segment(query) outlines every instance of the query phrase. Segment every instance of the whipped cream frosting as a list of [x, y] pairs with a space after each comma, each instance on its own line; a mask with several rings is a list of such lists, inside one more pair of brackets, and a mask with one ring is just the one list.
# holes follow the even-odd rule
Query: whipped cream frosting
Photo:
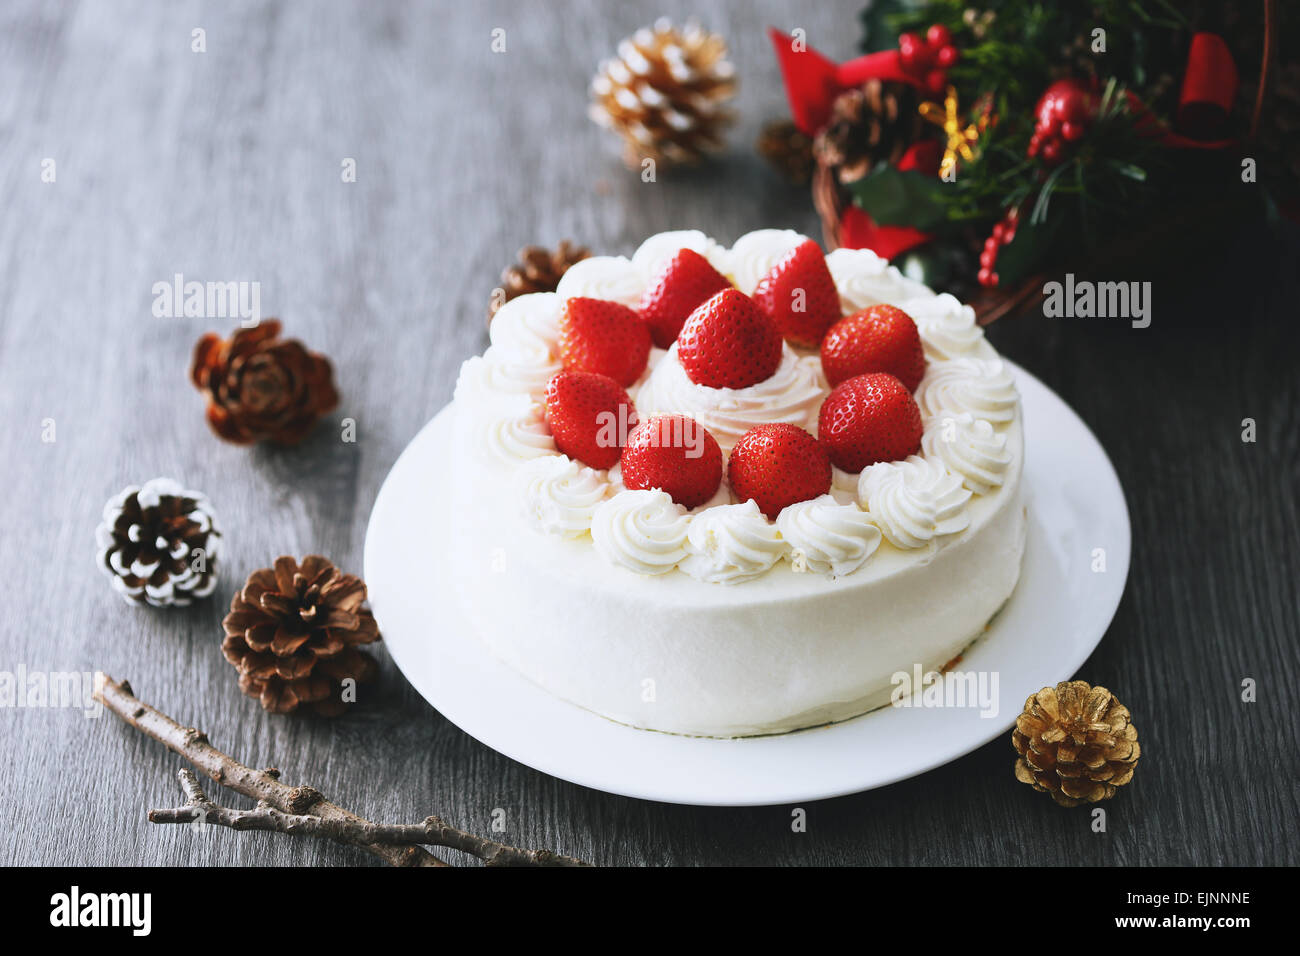
[[634, 398], [641, 418], [656, 414], [679, 413], [688, 415], [707, 428], [725, 452], [729, 452], [742, 435], [757, 424], [782, 422], [795, 424], [816, 434], [818, 411], [829, 390], [818, 357], [814, 355], [800, 356], [787, 345], [783, 346], [782, 359], [775, 373], [764, 381], [742, 389], [714, 388], [693, 383], [678, 360], [674, 343]]
[[495, 314], [489, 327], [490, 342], [500, 355], [529, 361], [551, 363], [559, 360], [558, 344], [560, 336], [560, 318], [563, 300], [557, 293], [538, 293], [519, 296], [506, 302]]
[[883, 304], [898, 305], [902, 300], [933, 297], [934, 293], [922, 284], [906, 277], [896, 268], [870, 250], [837, 249], [826, 256], [826, 263], [840, 295], [842, 312], [847, 315], [872, 305]]
[[595, 256], [580, 261], [572, 265], [560, 279], [555, 293], [561, 302], [573, 297], [587, 297], [619, 302], [631, 308], [636, 308], [646, 284], [646, 275], [626, 257]]
[[[870, 468], [860, 475], [834, 470], [831, 494], [792, 505], [772, 522], [751, 502], [736, 504], [725, 480], [708, 503], [688, 512], [662, 492], [625, 489], [617, 464], [608, 472], [594, 470], [557, 452], [541, 407], [547, 383], [560, 370], [559, 321], [564, 300], [575, 295], [609, 299], [634, 307], [654, 273], [681, 248], [696, 250], [748, 294], [780, 258], [807, 238], [794, 231], [768, 229], [743, 235], [729, 251], [696, 229], [664, 233], [648, 238], [631, 258], [603, 256], [584, 259], [566, 271], [556, 292], [518, 296], [501, 307], [491, 324], [489, 349], [464, 363], [456, 387], [456, 404], [467, 410], [466, 425], [499, 464], [515, 472], [530, 522], [545, 532], [573, 538], [590, 532], [596, 551], [613, 563], [647, 575], [677, 569], [704, 582], [738, 583], [763, 575], [784, 558], [800, 569], [833, 576], [848, 575], [868, 561], [886, 539], [894, 548], [917, 549], [965, 529], [967, 499], [999, 489], [1013, 463], [1005, 431], [1018, 415], [1018, 397], [1010, 373], [986, 341], [972, 310], [950, 295], [937, 295], [868, 250], [837, 250], [826, 257], [846, 314], [876, 303], [897, 304], [916, 319], [929, 365], [916, 394], [926, 428], [919, 456]], [[743, 389], [714, 389], [691, 382], [672, 349], [652, 349], [646, 371], [628, 390], [641, 416], [687, 414], [709, 429], [726, 456], [745, 431], [761, 423], [790, 422], [816, 434], [819, 409], [829, 389], [817, 354], [802, 354], [785, 345], [777, 371], [765, 381]]]
[[956, 414], [942, 414], [927, 420], [922, 440], [922, 451], [927, 458], [942, 460], [953, 474], [961, 476], [963, 485], [976, 494], [984, 495], [1001, 486], [1013, 458], [1006, 447], [1006, 435], [998, 432], [990, 422], [965, 412]]
[[914, 549], [925, 547], [936, 538], [960, 532], [970, 523], [963, 507], [972, 494], [963, 485], [960, 477], [949, 472], [942, 461], [913, 455], [903, 461], [878, 463], [863, 470], [859, 484], [860, 503], [889, 542], [897, 548]]
[[707, 509], [694, 517], [690, 524], [687, 541], [687, 555], [680, 563], [681, 570], [702, 581], [718, 583], [737, 583], [757, 577], [771, 568], [785, 553], [787, 546], [778, 529], [759, 510], [755, 501], [750, 500], [742, 504], [724, 505]]
[[864, 564], [878, 548], [883, 536], [869, 515], [854, 504], [844, 504], [827, 494], [788, 506], [778, 516], [777, 527], [791, 549], [789, 555], [794, 569], [837, 576], [849, 574]]
[[630, 490], [624, 489], [602, 503], [596, 508], [591, 520], [591, 533], [595, 549], [612, 563], [643, 574], [654, 575], [666, 573], [674, 569], [687, 555], [688, 528], [693, 520], [683, 507], [675, 503], [667, 493], [659, 490]]
[[939, 295], [903, 300], [896, 305], [914, 319], [921, 333], [924, 351], [928, 360], [939, 361], [976, 355], [984, 341], [984, 331], [977, 325], [974, 308], [963, 304], [950, 294], [944, 293]]
[[557, 454], [557, 448], [545, 422], [542, 405], [531, 403], [526, 410], [518, 414], [496, 419], [488, 423], [486, 430], [486, 439], [489, 450], [505, 463], [515, 465], [541, 456]]
[[665, 263], [683, 249], [689, 249], [704, 257], [716, 270], [725, 275], [730, 270], [730, 259], [728, 250], [700, 231], [694, 230], [680, 230], [656, 234], [645, 240], [632, 257], [632, 262], [641, 272], [647, 283]]
[[945, 412], [956, 413], [966, 412], [994, 423], [1006, 423], [1015, 419], [1019, 400], [1012, 376], [1000, 359], [976, 359], [964, 358], [947, 361], [931, 362], [915, 396], [923, 416], [933, 417]]
[[609, 483], [603, 474], [563, 455], [548, 455], [531, 459], [521, 466], [518, 473], [526, 514], [541, 531], [576, 538], [591, 529], [593, 516], [610, 491]]
[[807, 240], [806, 236], [791, 230], [764, 229], [751, 232], [739, 238], [731, 250], [728, 274], [736, 288], [747, 295], [752, 294], [758, 283], [783, 256]]

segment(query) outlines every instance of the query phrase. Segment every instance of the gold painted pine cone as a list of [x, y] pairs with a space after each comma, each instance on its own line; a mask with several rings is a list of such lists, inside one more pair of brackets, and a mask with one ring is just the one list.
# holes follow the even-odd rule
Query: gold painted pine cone
[[233, 599], [223, 625], [226, 635], [222, 647], [225, 657], [237, 668], [242, 692], [258, 699], [267, 712], [290, 713], [302, 706], [324, 716], [336, 716], [345, 709], [342, 681], [349, 678], [361, 684], [376, 676], [377, 663], [357, 647], [381, 639], [372, 611], [362, 607], [367, 591], [362, 579], [342, 573], [324, 557], [312, 554], [299, 563], [290, 557], [279, 557], [273, 567], [254, 572]]
[[1136, 728], [1132, 725], [1130, 712], [1105, 687], [1092, 687], [1084, 681], [1071, 681], [1044, 688], [1028, 698], [1011, 736], [1013, 744], [1020, 756], [1015, 765], [1016, 778], [1040, 791], [1049, 793], [1059, 805], [1071, 807], [1112, 798], [1118, 787], [1131, 781], [1140, 753]]

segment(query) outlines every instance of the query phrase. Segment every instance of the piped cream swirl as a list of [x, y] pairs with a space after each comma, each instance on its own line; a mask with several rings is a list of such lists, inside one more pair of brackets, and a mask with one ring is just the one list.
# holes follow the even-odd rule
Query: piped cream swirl
[[683, 414], [691, 417], [708, 429], [724, 451], [729, 451], [746, 431], [758, 424], [781, 422], [795, 424], [815, 433], [820, 406], [828, 390], [818, 356], [800, 356], [784, 345], [782, 359], [775, 373], [763, 382], [742, 389], [714, 388], [693, 383], [678, 360], [674, 343], [638, 392], [636, 398], [638, 413], [642, 419], [655, 414]]
[[558, 344], [560, 336], [560, 316], [563, 300], [556, 293], [533, 293], [519, 296], [506, 302], [495, 314], [489, 327], [490, 344], [501, 354], [530, 360], [547, 362], [558, 360]]
[[624, 257], [597, 256], [581, 260], [570, 267], [559, 280], [556, 293], [561, 300], [577, 297], [587, 297], [619, 302], [633, 308], [637, 306], [646, 284], [646, 276], [631, 261]]
[[582, 465], [566, 456], [557, 454], [534, 458], [520, 467], [518, 474], [526, 513], [541, 531], [576, 538], [591, 528], [594, 514], [609, 492], [609, 483], [601, 473]]
[[950, 294], [944, 293], [936, 296], [908, 299], [898, 303], [898, 307], [909, 314], [916, 322], [927, 358], [933, 361], [949, 360], [977, 354], [984, 341], [984, 332], [977, 324], [974, 309], [962, 303]]
[[742, 504], [721, 505], [706, 509], [695, 516], [689, 526], [686, 557], [680, 563], [680, 570], [702, 581], [718, 583], [738, 583], [759, 576], [771, 568], [785, 553], [786, 545], [776, 527], [765, 518], [754, 501], [750, 500]]
[[980, 359], [965, 358], [930, 363], [915, 396], [923, 414], [932, 417], [947, 413], [966, 412], [994, 423], [1007, 423], [1015, 418], [1019, 398], [1011, 373], [1000, 359]]
[[950, 473], [941, 461], [912, 456], [902, 461], [878, 463], [863, 470], [859, 485], [860, 503], [891, 544], [902, 549], [915, 549], [924, 547], [937, 538], [965, 530], [970, 520], [964, 506], [972, 493], [962, 485], [961, 477]]
[[813, 499], [789, 505], [778, 515], [777, 526], [781, 534], [791, 547], [790, 558], [795, 569], [839, 576], [849, 574], [865, 563], [877, 549], [882, 539], [882, 534], [870, 517], [855, 504], [841, 504], [833, 496], [826, 494]]
[[927, 420], [921, 446], [926, 457], [943, 461], [950, 471], [961, 477], [963, 485], [976, 494], [985, 495], [1002, 485], [1013, 456], [1006, 449], [1007, 438], [1005, 434], [997, 432], [991, 423], [967, 413], [939, 414]]
[[807, 237], [792, 230], [762, 229], [742, 235], [732, 247], [729, 258], [730, 276], [736, 288], [747, 295], [752, 294], [759, 281], [769, 272], [784, 255], [805, 241]]
[[516, 464], [545, 455], [556, 455], [556, 446], [550, 432], [545, 423], [542, 407], [534, 402], [522, 413], [507, 415], [488, 424], [486, 440], [489, 450], [507, 464]]
[[667, 262], [683, 249], [689, 249], [705, 258], [719, 272], [726, 274], [729, 268], [729, 254], [727, 249], [699, 230], [679, 230], [660, 233], [647, 238], [633, 255], [632, 262], [648, 280]]
[[673, 502], [667, 493], [657, 490], [623, 490], [601, 504], [592, 517], [591, 531], [595, 549], [611, 562], [642, 574], [655, 575], [671, 571], [687, 554], [686, 546], [689, 526], [692, 520], [683, 507]]
[[895, 304], [910, 298], [925, 298], [935, 295], [927, 287], [904, 276], [886, 260], [869, 250], [840, 248], [826, 255], [826, 262], [839, 293], [842, 310], [846, 315], [876, 304]]

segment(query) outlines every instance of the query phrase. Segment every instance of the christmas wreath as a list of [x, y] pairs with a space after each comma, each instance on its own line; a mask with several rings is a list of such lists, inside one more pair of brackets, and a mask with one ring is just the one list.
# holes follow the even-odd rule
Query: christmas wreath
[[925, 282], [959, 291], [983, 287], [986, 299], [1005, 307], [1017, 288], [1041, 287], [1040, 273], [1059, 265], [1122, 259], [1153, 245], [1152, 229], [1184, 232], [1188, 215], [1203, 225], [1214, 211], [1270, 208], [1295, 216], [1297, 182], [1286, 161], [1295, 148], [1294, 130], [1260, 125], [1282, 21], [1297, 20], [1294, 7], [1281, 12], [1273, 0], [1219, 8], [1161, 0], [1112, 0], [1054, 5], [1030, 0], [994, 0], [977, 9], [960, 0], [924, 3], [878, 0], [862, 13], [865, 55], [838, 65], [812, 49], [801, 35], [770, 31], [792, 111], [793, 133], [811, 141], [813, 198], [823, 219], [828, 247], [871, 248]]

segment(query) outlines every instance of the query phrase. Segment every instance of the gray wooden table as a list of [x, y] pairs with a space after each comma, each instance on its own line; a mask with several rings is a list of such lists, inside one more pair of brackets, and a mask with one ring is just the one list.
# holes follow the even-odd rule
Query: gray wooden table
[[[384, 475], [417, 429], [449, 400], [459, 362], [485, 345], [484, 300], [519, 245], [570, 238], [626, 255], [650, 232], [697, 227], [727, 241], [762, 225], [817, 231], [808, 196], [780, 184], [750, 148], [763, 120], [785, 113], [765, 26], [804, 27], [813, 45], [841, 58], [854, 52], [856, 3], [701, 2], [706, 24], [728, 35], [741, 81], [739, 127], [717, 165], [647, 185], [618, 165], [615, 145], [583, 115], [589, 72], [623, 35], [663, 13], [684, 19], [688, 3], [461, 4], [65, 3], [36, 0], [0, 5], [0, 517], [0, 671], [95, 671], [131, 679], [137, 693], [253, 765], [271, 765], [374, 820], [415, 821], [432, 812], [486, 833], [495, 807], [506, 810], [506, 839], [612, 864], [1244, 864], [1300, 862], [1297, 835], [1297, 463], [1300, 431], [1294, 246], [1280, 252], [1264, 236], [1226, 237], [1212, 267], [1157, 282], [1153, 327], [1032, 316], [995, 325], [993, 343], [1059, 391], [1097, 432], [1122, 476], [1134, 521], [1134, 562], [1127, 592], [1111, 631], [1079, 675], [1112, 688], [1133, 710], [1145, 751], [1135, 783], [1112, 802], [1106, 834], [1012, 780], [1010, 743], [1001, 739], [938, 771], [877, 791], [809, 806], [807, 833], [791, 833], [789, 808], [695, 809], [613, 797], [549, 778], [493, 753], [446, 722], [413, 691], [382, 650], [383, 676], [369, 703], [333, 724], [268, 715], [241, 693], [219, 649], [220, 621], [236, 586], [280, 553], [321, 552], [359, 573], [366, 520]], [[287, 837], [150, 826], [147, 808], [177, 804], [176, 758], [108, 716], [94, 721], [74, 709], [0, 709], [0, 863], [353, 865], [370, 859], [350, 849]], [[174, 277], [260, 282], [262, 311], [334, 359], [344, 400], [339, 412], [299, 449], [236, 448], [213, 439], [185, 372], [194, 340], [220, 323], [152, 315], [153, 284]], [[229, 551], [214, 599], [175, 613], [127, 608], [109, 590], [91, 558], [101, 504], [122, 486], [165, 473], [208, 492], [223, 519]], [[340, 417], [357, 420], [358, 442], [339, 442]], [[1242, 679], [1258, 681], [1258, 702], [1240, 702]], [[1257, 420], [1258, 442], [1239, 440], [1245, 417]], [[493, 28], [505, 29], [506, 52], [490, 51]], [[356, 160], [356, 183], [340, 177], [346, 158]], [[205, 30], [206, 52], [192, 52], [194, 29]]]

